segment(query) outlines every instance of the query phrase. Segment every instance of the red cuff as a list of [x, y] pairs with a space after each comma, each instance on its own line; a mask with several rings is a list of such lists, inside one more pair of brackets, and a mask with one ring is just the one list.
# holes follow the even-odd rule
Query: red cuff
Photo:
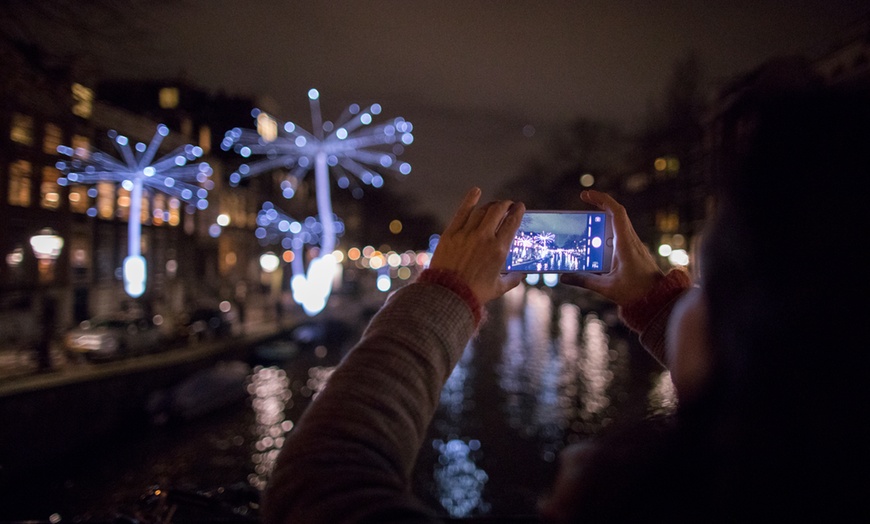
[[659, 312], [691, 286], [691, 279], [686, 271], [678, 269], [673, 269], [659, 281], [655, 287], [642, 298], [621, 308], [619, 314], [624, 323], [632, 330], [636, 332], [643, 332]]
[[438, 284], [449, 289], [463, 299], [471, 310], [475, 321], [476, 325], [480, 324], [482, 316], [482, 306], [468, 285], [455, 271], [435, 268], [427, 268], [417, 277], [417, 282]]

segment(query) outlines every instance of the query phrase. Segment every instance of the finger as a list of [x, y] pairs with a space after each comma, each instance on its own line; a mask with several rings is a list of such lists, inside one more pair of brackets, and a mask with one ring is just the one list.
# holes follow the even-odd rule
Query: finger
[[494, 201], [490, 201], [473, 209], [468, 218], [464, 226], [466, 228], [472, 230], [477, 229], [484, 220], [490, 208], [497, 203]]
[[497, 235], [499, 242], [510, 242], [516, 234], [517, 231], [521, 223], [522, 217], [525, 212], [525, 205], [521, 202], [514, 202], [511, 206], [498, 228]]
[[560, 282], [566, 284], [584, 288], [594, 292], [601, 293], [605, 288], [605, 275], [601, 275], [592, 273], [565, 273], [560, 276]]
[[495, 236], [501, 223], [502, 223], [505, 218], [508, 211], [513, 204], [513, 202], [508, 200], [500, 201], [491, 202], [489, 206], [486, 208], [484, 217], [482, 219], [481, 224], [485, 231]]
[[625, 208], [612, 197], [605, 193], [595, 190], [584, 190], [581, 194], [581, 199], [604, 210], [609, 216], [613, 223], [614, 232], [617, 237], [630, 234], [633, 230]]
[[464, 227], [480, 197], [481, 191], [479, 187], [472, 187], [465, 195], [460, 205], [450, 223], [446, 229], [445, 233], [457, 230]]
[[582, 190], [580, 196], [582, 200], [601, 209], [604, 207], [600, 203], [600, 192], [593, 190]]

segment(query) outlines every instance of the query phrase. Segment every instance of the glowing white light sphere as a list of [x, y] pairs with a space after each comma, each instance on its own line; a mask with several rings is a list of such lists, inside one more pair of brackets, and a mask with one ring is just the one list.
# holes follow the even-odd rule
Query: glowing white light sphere
[[140, 296], [144, 293], [147, 276], [146, 269], [146, 260], [140, 255], [132, 255], [125, 258], [123, 264], [123, 279], [125, 292], [131, 297], [136, 298]]

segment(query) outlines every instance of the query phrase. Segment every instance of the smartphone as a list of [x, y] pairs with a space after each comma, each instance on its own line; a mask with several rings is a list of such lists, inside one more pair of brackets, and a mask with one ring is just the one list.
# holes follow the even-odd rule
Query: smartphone
[[605, 212], [589, 211], [545, 211], [526, 211], [522, 219], [521, 224], [512, 242], [505, 266], [505, 272], [544, 273], [594, 272], [601, 273], [610, 272], [614, 241], [612, 227]]

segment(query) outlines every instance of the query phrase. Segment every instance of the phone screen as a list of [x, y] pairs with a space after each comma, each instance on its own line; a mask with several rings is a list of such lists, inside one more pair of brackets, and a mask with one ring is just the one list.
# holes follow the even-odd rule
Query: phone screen
[[506, 271], [533, 273], [558, 273], [583, 271], [608, 272], [612, 255], [613, 237], [605, 212], [567, 211], [527, 211], [523, 216], [521, 224], [511, 245], [505, 267]]

